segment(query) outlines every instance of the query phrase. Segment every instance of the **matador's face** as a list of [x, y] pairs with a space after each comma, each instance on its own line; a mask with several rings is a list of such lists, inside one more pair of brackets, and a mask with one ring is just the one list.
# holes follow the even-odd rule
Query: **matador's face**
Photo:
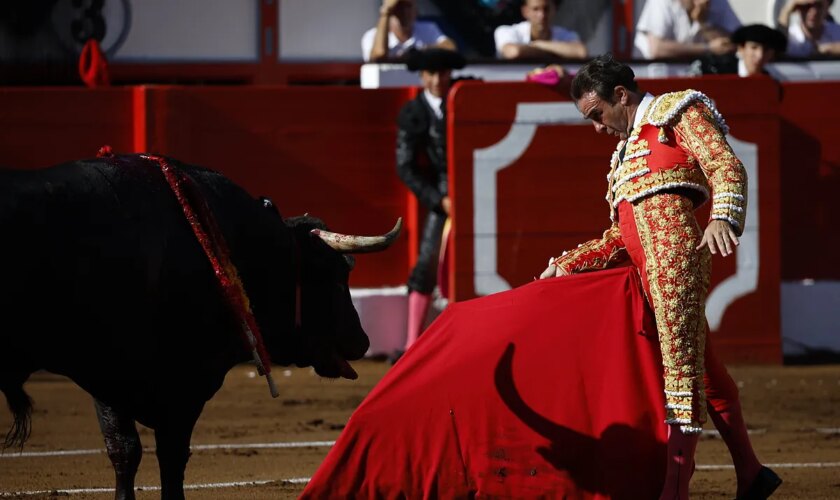
[[774, 49], [754, 41], [747, 41], [742, 45], [738, 46], [737, 51], [738, 56], [743, 62], [746, 68], [748, 76], [759, 74], [763, 71], [765, 65], [775, 59], [775, 53]]
[[605, 133], [616, 136], [622, 139], [626, 139], [628, 135], [628, 121], [626, 109], [620, 97], [615, 97], [611, 102], [602, 98], [593, 90], [584, 94], [575, 104], [585, 119], [591, 120], [597, 133]]
[[451, 86], [451, 70], [447, 69], [443, 69], [439, 70], [421, 70], [420, 75], [422, 84], [425, 90], [429, 91], [433, 96], [440, 98], [445, 98]]

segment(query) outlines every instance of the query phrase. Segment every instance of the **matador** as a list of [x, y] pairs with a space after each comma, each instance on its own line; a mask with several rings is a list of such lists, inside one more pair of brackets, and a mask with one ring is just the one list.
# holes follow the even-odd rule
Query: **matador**
[[[732, 254], [744, 229], [747, 200], [747, 178], [745, 169], [725, 138], [729, 128], [711, 100], [701, 92], [689, 90], [656, 96], [640, 93], [631, 68], [603, 55], [584, 66], [572, 82], [572, 95], [580, 112], [594, 123], [596, 130], [621, 137], [610, 164], [607, 195], [612, 223], [599, 239], [589, 241], [551, 261], [543, 277], [603, 269], [630, 261], [639, 271], [646, 297], [654, 313], [663, 361], [665, 415], [669, 426], [668, 469], [662, 498], [687, 498], [697, 438], [708, 411], [730, 450], [737, 470], [739, 498], [767, 498], [782, 481], [771, 470], [762, 466], [753, 452], [741, 411], [737, 388], [723, 365], [716, 359], [709, 343], [705, 311], [711, 271], [711, 253]], [[703, 232], [693, 211], [711, 198], [712, 203], [709, 227]]]

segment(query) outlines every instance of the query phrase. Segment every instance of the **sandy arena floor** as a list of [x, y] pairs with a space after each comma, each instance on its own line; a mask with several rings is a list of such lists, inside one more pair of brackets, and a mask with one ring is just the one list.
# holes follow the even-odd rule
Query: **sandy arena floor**
[[[263, 499], [294, 498], [302, 491], [305, 480], [312, 475], [328, 451], [328, 446], [316, 442], [335, 440], [355, 407], [388, 370], [386, 362], [364, 361], [355, 364], [361, 378], [357, 382], [321, 380], [308, 369], [276, 370], [282, 397], [272, 401], [262, 379], [252, 378], [253, 370], [243, 365], [230, 372], [222, 390], [209, 402], [193, 434], [193, 446], [210, 445], [204, 449], [194, 449], [185, 480], [188, 485], [206, 485], [210, 483], [260, 483], [241, 486], [220, 485], [188, 491], [188, 498]], [[840, 498], [840, 364], [810, 367], [731, 367], [731, 372], [741, 387], [743, 403], [757, 452], [764, 462], [772, 464], [785, 481], [775, 497], [782, 499], [819, 499]], [[0, 456], [0, 497], [25, 498], [112, 498], [112, 492], [62, 492], [57, 490], [112, 488], [114, 476], [107, 456], [99, 450], [103, 446], [90, 397], [64, 378], [41, 373], [31, 379], [26, 388], [35, 401], [32, 436], [24, 451], [37, 456]], [[698, 451], [699, 468], [692, 482], [694, 498], [733, 498], [735, 489], [734, 470], [707, 468], [731, 463], [722, 441], [708, 436], [701, 441]], [[146, 451], [136, 484], [151, 487], [159, 483], [155, 453]], [[286, 443], [310, 443], [295, 448], [213, 447], [222, 444]], [[4, 407], [0, 411], [0, 430], [6, 431], [12, 417]], [[153, 434], [143, 427], [140, 431], [144, 446], [154, 446]], [[137, 498], [159, 498], [158, 491], [142, 491]], [[45, 454], [61, 450], [94, 450], [61, 455]]]

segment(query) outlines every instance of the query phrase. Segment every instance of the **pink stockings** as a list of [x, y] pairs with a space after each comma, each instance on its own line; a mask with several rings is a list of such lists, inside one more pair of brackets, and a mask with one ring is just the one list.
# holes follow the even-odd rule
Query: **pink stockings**
[[731, 455], [736, 472], [737, 480], [737, 495], [739, 496], [746, 492], [761, 470], [761, 465], [752, 447], [741, 408], [737, 387], [724, 366], [716, 357], [707, 336], [705, 355], [705, 381], [708, 414], [726, 445]]
[[680, 429], [680, 424], [669, 425], [668, 431], [667, 454], [667, 466], [664, 486], [659, 500], [688, 500], [689, 483], [695, 467], [694, 456], [699, 434], [685, 434]]
[[414, 291], [410, 291], [408, 298], [407, 340], [406, 341], [405, 350], [408, 350], [418, 338], [423, 329], [426, 317], [432, 298], [431, 294], [424, 294]]

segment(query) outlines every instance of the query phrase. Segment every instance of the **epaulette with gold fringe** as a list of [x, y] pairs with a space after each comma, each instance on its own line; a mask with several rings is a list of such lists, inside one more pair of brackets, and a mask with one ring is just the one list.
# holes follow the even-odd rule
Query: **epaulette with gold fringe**
[[666, 143], [668, 139], [664, 127], [675, 125], [684, 111], [691, 105], [699, 101], [706, 105], [714, 117], [718, 125], [724, 134], [728, 134], [729, 129], [723, 117], [710, 98], [701, 92], [689, 89], [684, 91], [663, 94], [654, 99], [650, 106], [648, 114], [648, 122], [659, 128], [658, 139], [660, 143]]

